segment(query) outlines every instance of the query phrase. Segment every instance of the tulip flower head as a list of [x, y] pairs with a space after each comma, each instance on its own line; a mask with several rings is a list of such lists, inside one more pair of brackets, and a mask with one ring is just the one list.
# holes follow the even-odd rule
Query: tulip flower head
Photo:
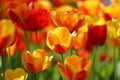
[[15, 36], [16, 30], [15, 26], [11, 21], [6, 19], [2, 19], [0, 22], [0, 49], [3, 49], [7, 47], [12, 45], [13, 44], [15, 40]]
[[24, 22], [24, 28], [25, 30], [34, 31], [42, 29], [48, 25], [50, 16], [48, 11], [45, 9], [39, 8], [41, 9], [31, 10], [29, 17], [28, 15], [28, 17]]
[[7, 69], [5, 72], [5, 80], [27, 80], [27, 78], [28, 74], [21, 68], [16, 68], [14, 71], [10, 69]]
[[92, 63], [91, 61], [82, 57], [79, 57], [75, 55], [70, 56], [66, 57], [64, 62], [64, 66], [60, 63], [58, 63], [58, 67], [61, 74], [63, 76], [67, 79], [65, 80], [86, 80], [88, 76]]
[[106, 25], [99, 25], [93, 26], [95, 25], [89, 25], [88, 33], [88, 37], [91, 44], [93, 45], [97, 45], [102, 46], [105, 42], [107, 34], [107, 29]]
[[84, 19], [84, 15], [78, 10], [74, 10], [76, 9], [72, 10], [73, 9], [68, 10], [66, 8], [66, 11], [62, 10], [60, 10], [60, 9], [56, 11], [56, 16], [55, 14], [53, 19], [54, 23], [56, 23], [57, 25], [58, 26], [63, 26], [67, 27], [70, 31], [75, 31], [76, 30], [80, 27], [82, 26], [80, 25], [83, 25], [85, 17]]
[[49, 58], [46, 53], [43, 49], [36, 49], [35, 52], [34, 50], [32, 55], [29, 51], [25, 51], [22, 55], [22, 62], [26, 70], [30, 71], [32, 73], [36, 73], [44, 70], [48, 68], [50, 64], [51, 59], [52, 57]]
[[74, 31], [72, 35], [66, 27], [59, 27], [54, 30], [52, 31], [49, 31], [47, 34], [46, 42], [48, 47], [52, 50], [60, 54], [64, 54], [71, 46], [73, 42], [73, 40], [76, 35], [76, 34]]
[[[24, 0], [4, 0], [4, 1], [2, 1], [2, 8], [5, 16], [13, 19], [18, 21], [17, 19], [19, 19], [22, 20], [25, 19], [28, 15], [29, 14], [29, 10], [28, 7], [26, 3]], [[11, 14], [11, 12], [14, 13], [14, 14]], [[18, 18], [15, 17], [17, 16]], [[10, 14], [9, 11], [10, 11]], [[23, 3], [21, 4], [21, 3]], [[16, 14], [14, 15], [14, 14]], [[15, 19], [16, 18], [16, 19]]]

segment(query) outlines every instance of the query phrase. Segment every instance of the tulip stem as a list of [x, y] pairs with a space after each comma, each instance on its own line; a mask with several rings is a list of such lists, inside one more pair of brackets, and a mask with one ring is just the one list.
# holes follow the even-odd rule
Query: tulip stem
[[113, 69], [114, 73], [114, 80], [116, 80], [116, 47], [114, 45], [114, 69], [113, 67], [114, 71]]
[[[61, 54], [62, 63], [64, 66], [64, 54]], [[61, 75], [62, 80], [64, 80], [64, 79]]]
[[61, 54], [62, 62], [64, 65], [64, 56], [65, 55]]
[[11, 68], [11, 60], [10, 51], [10, 47], [8, 47], [8, 56], [7, 61], [8, 63], [7, 68]]
[[70, 50], [70, 55], [74, 54], [73, 53], [72, 47]]
[[[29, 76], [30, 74], [30, 79], [33, 80], [38, 80], [37, 73], [30, 73]], [[29, 79], [28, 78], [28, 80], [29, 80]]]
[[[2, 60], [2, 70], [3, 76], [3, 80], [5, 80], [5, 76], [4, 73], [6, 69], [6, 56], [5, 58], [6, 54], [6, 50], [4, 49]], [[0, 73], [0, 75], [1, 75], [1, 74]]]
[[119, 58], [119, 62], [120, 60], [120, 48], [118, 48]]
[[[106, 75], [105, 80], [109, 80], [108, 69], [109, 69], [107, 64], [106, 66]], [[106, 43], [105, 48], [105, 52], [107, 55], [107, 61], [108, 59], [108, 51], [107, 53], [108, 47]]]
[[93, 63], [92, 65], [92, 69], [91, 80], [95, 80], [94, 76], [95, 78], [95, 60], [96, 56], [97, 46], [95, 46], [92, 59]]
[[29, 42], [28, 38], [27, 33], [24, 29], [24, 25], [21, 21], [20, 23], [24, 32], [26, 44], [27, 46], [28, 51], [29, 49]]

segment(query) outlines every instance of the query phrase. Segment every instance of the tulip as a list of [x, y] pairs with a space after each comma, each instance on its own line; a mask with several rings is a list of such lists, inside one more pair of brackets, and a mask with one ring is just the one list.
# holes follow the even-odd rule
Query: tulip
[[[119, 11], [120, 13], [120, 8], [119, 4], [113, 3], [112, 3], [111, 4], [107, 6], [101, 5], [101, 10], [106, 14], [112, 19], [113, 18], [118, 18], [120, 15]], [[114, 13], [113, 14], [113, 12], [114, 12]]]
[[93, 16], [98, 16], [98, 12], [99, 14], [101, 0], [78, 0], [77, 5], [80, 10], [81, 11], [85, 14]]
[[55, 26], [63, 26], [68, 28], [71, 32], [76, 30], [83, 25], [84, 21], [84, 19], [85, 19], [83, 14], [78, 10], [74, 10], [70, 9], [62, 10], [62, 8], [57, 10], [55, 15], [53, 16], [53, 20], [55, 24], [58, 24]]
[[52, 50], [60, 54], [63, 54], [70, 49], [70, 48], [73, 44], [74, 36], [75, 38], [76, 34], [75, 32], [71, 34], [67, 28], [65, 27], [59, 27], [54, 30], [52, 31], [49, 31], [47, 34], [46, 42], [48, 47]]
[[52, 57], [49, 58], [46, 53], [43, 49], [37, 49], [33, 51], [33, 54], [30, 53], [32, 52], [26, 51], [22, 54], [22, 62], [26, 70], [30, 71], [32, 73], [37, 73], [46, 69], [49, 67], [50, 63]]
[[3, 49], [10, 46], [14, 43], [15, 39], [16, 35], [15, 37], [16, 33], [15, 35], [16, 31], [16, 28], [14, 24], [9, 20], [5, 19], [4, 19], [0, 21], [0, 49]]
[[88, 34], [88, 36], [89, 40], [92, 45], [97, 45], [102, 46], [105, 42], [107, 34], [107, 29], [106, 25], [89, 25]]
[[31, 10], [30, 14], [26, 20], [25, 18], [24, 25], [24, 29], [27, 30], [32, 31], [36, 31], [42, 29], [47, 26], [49, 22], [50, 16], [49, 12], [45, 9], [39, 8], [41, 9]]
[[[29, 10], [27, 5], [25, 1], [21, 0], [6, 0], [2, 1], [2, 8], [5, 16], [10, 18], [14, 20], [14, 21], [17, 20], [18, 22], [18, 19], [23, 20], [29, 15]], [[12, 11], [13, 14], [11, 14]], [[22, 3], [22, 4], [21, 5], [21, 3]]]
[[21, 68], [16, 68], [14, 71], [10, 69], [7, 69], [5, 72], [5, 80], [27, 80], [27, 78], [28, 74]]
[[91, 66], [92, 64], [91, 60], [86, 59], [82, 57], [79, 57], [75, 55], [70, 56], [66, 57], [64, 62], [64, 66], [60, 63], [58, 63], [58, 67], [61, 74], [63, 76], [67, 79], [65, 80], [86, 80], [90, 71]]

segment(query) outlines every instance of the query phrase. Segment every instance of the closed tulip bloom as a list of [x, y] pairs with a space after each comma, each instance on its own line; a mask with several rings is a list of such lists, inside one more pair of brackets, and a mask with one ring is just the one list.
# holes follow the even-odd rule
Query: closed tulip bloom
[[93, 45], [97, 45], [102, 46], [105, 42], [107, 34], [107, 26], [105, 25], [89, 25], [88, 34], [88, 38], [91, 44]]
[[5, 72], [5, 80], [27, 80], [27, 78], [28, 74], [23, 70], [25, 69], [19, 68], [14, 69], [16, 70], [7, 69]]
[[0, 21], [0, 49], [2, 49], [10, 46], [14, 43], [15, 39], [16, 35], [15, 37], [16, 33], [15, 35], [16, 31], [16, 28], [14, 24], [9, 20], [5, 19], [4, 19]]
[[36, 49], [36, 51], [35, 49], [31, 55], [31, 52], [27, 51], [25, 51], [22, 55], [22, 62], [26, 70], [30, 71], [32, 73], [36, 73], [44, 70], [49, 67], [51, 59], [51, 57], [49, 58], [46, 53], [43, 49]]
[[65, 80], [87, 80], [88, 75], [92, 64], [91, 60], [89, 60], [85, 58], [76, 56], [77, 55], [74, 55], [66, 57], [64, 62], [64, 66], [60, 63], [58, 63], [58, 67], [61, 74], [63, 76], [67, 79]]
[[60, 54], [64, 54], [67, 50], [68, 52], [68, 50], [72, 45], [74, 38], [76, 35], [76, 33], [71, 34], [67, 28], [65, 27], [59, 27], [54, 30], [52, 31], [49, 31], [47, 34], [46, 42], [48, 47], [52, 50]]

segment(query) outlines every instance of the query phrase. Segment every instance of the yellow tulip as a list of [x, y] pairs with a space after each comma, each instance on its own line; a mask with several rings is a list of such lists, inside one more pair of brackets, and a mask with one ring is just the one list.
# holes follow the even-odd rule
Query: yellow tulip
[[23, 70], [25, 69], [19, 68], [14, 69], [16, 70], [7, 69], [5, 72], [5, 80], [27, 80], [27, 78], [28, 74]]

